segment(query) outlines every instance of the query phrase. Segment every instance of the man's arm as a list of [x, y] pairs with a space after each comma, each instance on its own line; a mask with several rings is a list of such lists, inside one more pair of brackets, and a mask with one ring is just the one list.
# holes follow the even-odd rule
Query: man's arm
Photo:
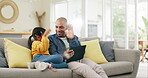
[[53, 39], [51, 38], [53, 37], [48, 36], [48, 38], [50, 41], [49, 45], [50, 44], [49, 50], [48, 48], [50, 54], [55, 55], [55, 54], [59, 54], [57, 47], [54, 43]]
[[68, 41], [70, 45], [70, 47], [74, 47], [81, 46], [80, 41], [79, 41], [77, 36], [75, 34], [73, 39], [69, 39], [68, 37]]
[[73, 30], [73, 26], [70, 24], [67, 25], [67, 30], [65, 31], [66, 35], [67, 38], [69, 43], [70, 47], [75, 47], [80, 46], [80, 43], [77, 36], [75, 35], [74, 34]]
[[68, 24], [66, 28], [68, 29], [65, 31], [65, 33], [67, 38], [72, 39], [74, 38], [73, 26], [70, 24]]
[[55, 55], [55, 54], [59, 54], [57, 50], [55, 45], [54, 45], [52, 41], [50, 41], [50, 45], [49, 49], [48, 49], [50, 54]]

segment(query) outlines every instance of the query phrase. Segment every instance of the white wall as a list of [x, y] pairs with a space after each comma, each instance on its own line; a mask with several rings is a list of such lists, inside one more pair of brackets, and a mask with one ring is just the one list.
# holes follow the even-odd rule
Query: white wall
[[45, 17], [44, 19], [43, 17], [43, 22], [44, 28], [48, 29], [49, 28], [51, 27], [50, 24], [51, 15], [50, 15], [51, 1], [52, 0], [41, 0], [43, 5], [41, 11], [46, 12]]
[[38, 26], [38, 21], [36, 16], [35, 15], [36, 10], [39, 14], [40, 16], [45, 10], [46, 14], [44, 18], [43, 19], [43, 23], [45, 24], [43, 24], [45, 28], [49, 28], [50, 20], [50, 0], [13, 0], [17, 5], [19, 9], [19, 13], [18, 17], [16, 21], [10, 24], [6, 24], [2, 22], [0, 22], [0, 32], [4, 31], [5, 30], [11, 30], [9, 29], [14, 28], [16, 32], [28, 32], [36, 26]]

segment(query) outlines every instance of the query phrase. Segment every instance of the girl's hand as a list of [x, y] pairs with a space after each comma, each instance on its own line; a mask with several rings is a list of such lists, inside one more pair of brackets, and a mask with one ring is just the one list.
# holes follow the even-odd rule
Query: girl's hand
[[73, 26], [70, 24], [67, 25], [67, 30], [65, 31], [66, 35], [69, 39], [73, 39], [74, 37]]
[[43, 35], [43, 36], [47, 36], [51, 31], [51, 29], [49, 29], [45, 31]]

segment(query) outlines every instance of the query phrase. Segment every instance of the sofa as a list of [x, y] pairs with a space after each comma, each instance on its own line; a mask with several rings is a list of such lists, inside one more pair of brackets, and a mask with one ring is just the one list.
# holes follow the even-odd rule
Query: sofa
[[[101, 65], [108, 76], [110, 78], [136, 78], [137, 73], [139, 65], [140, 55], [140, 51], [138, 50], [122, 49], [113, 48], [115, 59], [115, 61], [114, 62], [110, 62], [102, 64], [99, 65]], [[74, 73], [69, 69], [64, 68], [62, 69], [56, 69], [59, 71], [55, 72], [48, 69], [43, 72], [40, 71], [35, 69], [21, 68], [12, 68], [4, 67], [0, 67], [0, 78], [83, 78], [83, 77]], [[12, 38], [8, 40], [10, 40], [20, 45], [28, 48], [27, 41], [29, 40], [26, 38]], [[97, 38], [79, 38], [80, 42], [85, 41], [96, 39], [99, 39]], [[4, 50], [4, 40], [2, 37], [0, 40], [0, 48], [3, 48]]]

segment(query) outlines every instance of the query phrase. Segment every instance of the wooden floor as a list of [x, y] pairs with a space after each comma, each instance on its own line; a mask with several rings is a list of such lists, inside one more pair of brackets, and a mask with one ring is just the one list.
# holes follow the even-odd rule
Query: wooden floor
[[140, 62], [137, 76], [136, 78], [148, 78], [148, 60], [144, 60], [143, 64], [142, 62]]

